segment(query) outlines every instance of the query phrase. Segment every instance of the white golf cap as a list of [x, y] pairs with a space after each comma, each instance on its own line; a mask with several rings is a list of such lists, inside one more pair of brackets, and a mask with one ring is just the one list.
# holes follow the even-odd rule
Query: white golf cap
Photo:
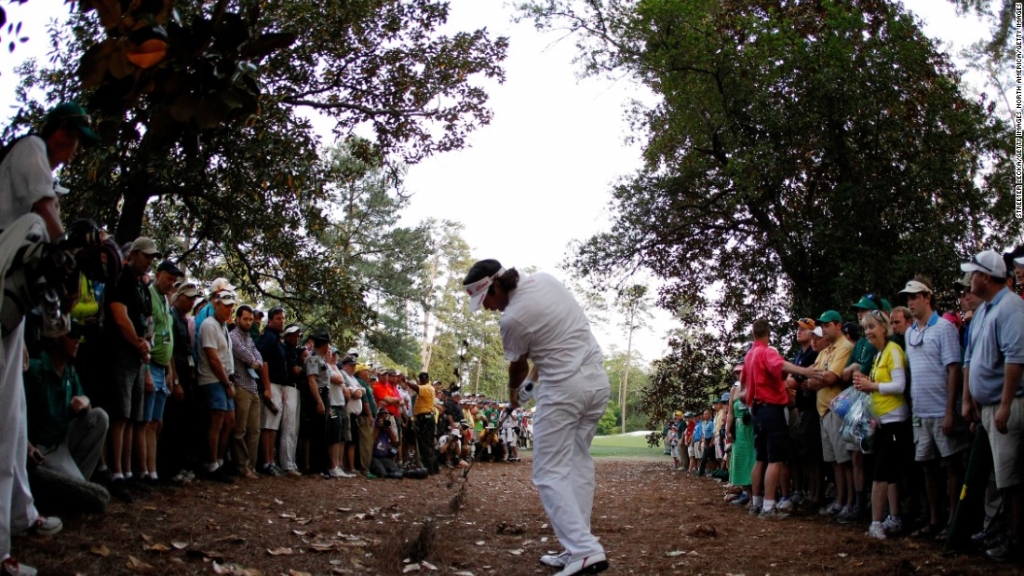
[[480, 306], [483, 299], [487, 296], [489, 289], [495, 278], [499, 277], [506, 272], [503, 266], [494, 274], [483, 278], [471, 284], [465, 286], [467, 293], [470, 297], [469, 307], [471, 312], [475, 312]]
[[1006, 265], [999, 253], [994, 250], [989, 249], [978, 253], [969, 262], [961, 264], [961, 270], [965, 272], [979, 272], [1000, 278], [1006, 278]]
[[210, 292], [213, 293], [227, 290], [228, 291], [234, 291], [235, 287], [231, 285], [228, 279], [222, 277], [218, 278], [211, 282], [210, 288]]
[[907, 281], [905, 288], [898, 293], [903, 294], [915, 294], [924, 292], [925, 293], [930, 293], [933, 291], [925, 284], [916, 280]]
[[821, 326], [816, 326], [812, 332], [812, 334], [820, 338], [823, 337], [823, 333], [822, 328]]
[[1014, 262], [1015, 266], [1020, 267], [1024, 267], [1024, 256], [1017, 258], [1014, 259]]

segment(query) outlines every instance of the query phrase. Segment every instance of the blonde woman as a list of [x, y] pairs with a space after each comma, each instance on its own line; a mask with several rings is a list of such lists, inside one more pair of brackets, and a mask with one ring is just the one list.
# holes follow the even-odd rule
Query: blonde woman
[[[875, 433], [873, 447], [875, 454], [871, 497], [872, 519], [868, 535], [878, 539], [886, 539], [886, 533], [898, 532], [903, 527], [900, 518], [898, 484], [904, 463], [913, 460], [913, 443], [909, 408], [904, 395], [907, 379], [905, 353], [899, 345], [887, 340], [893, 333], [889, 319], [880, 311], [873, 310], [864, 315], [861, 322], [868, 342], [880, 352], [876, 354], [869, 376], [856, 372], [854, 376], [855, 389], [869, 394], [872, 412], [879, 421], [879, 426]], [[885, 517], [887, 502], [889, 515]]]

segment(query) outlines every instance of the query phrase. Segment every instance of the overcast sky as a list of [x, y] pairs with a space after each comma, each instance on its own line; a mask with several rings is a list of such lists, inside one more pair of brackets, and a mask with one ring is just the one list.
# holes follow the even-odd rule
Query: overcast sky
[[[627, 80], [577, 79], [573, 41], [555, 33], [538, 33], [530, 23], [512, 24], [512, 10], [501, 0], [451, 0], [450, 29], [470, 30], [482, 27], [510, 38], [505, 84], [487, 84], [494, 121], [469, 136], [467, 149], [438, 155], [410, 168], [405, 187], [414, 195], [402, 222], [410, 225], [430, 217], [462, 222], [475, 258], [498, 258], [505, 266], [534, 267], [565, 277], [557, 268], [565, 258], [570, 241], [583, 239], [608, 227], [610, 190], [615, 180], [639, 167], [639, 149], [624, 144], [629, 131], [624, 119], [624, 107], [630, 98], [646, 96]], [[13, 57], [5, 52], [0, 63], [0, 121], [6, 122], [12, 113], [15, 64], [29, 57], [46, 58], [45, 21], [68, 12], [62, 0], [35, 0], [21, 7], [5, 3], [9, 20], [24, 20], [23, 32], [32, 39], [18, 47]], [[963, 47], [987, 35], [987, 29], [973, 18], [958, 18], [949, 2], [938, 0], [908, 0], [904, 3], [924, 20], [926, 34], [947, 43], [947, 50], [954, 55]], [[637, 335], [634, 346], [648, 362], [665, 354], [664, 334], [673, 324], [666, 312], [656, 311], [650, 327]], [[625, 348], [625, 337], [613, 322], [596, 330], [601, 346]], [[329, 125], [324, 124], [322, 134], [329, 136]]]

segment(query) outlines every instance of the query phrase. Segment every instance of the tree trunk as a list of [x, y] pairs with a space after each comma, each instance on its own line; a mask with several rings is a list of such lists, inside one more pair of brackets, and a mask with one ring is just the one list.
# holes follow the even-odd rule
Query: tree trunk
[[141, 235], [143, 221], [145, 214], [145, 210], [149, 197], [149, 193], [145, 181], [145, 177], [132, 177], [125, 196], [118, 222], [115, 237], [119, 244], [133, 241]]
[[627, 405], [628, 389], [628, 381], [631, 363], [631, 356], [632, 338], [634, 330], [631, 326], [629, 331], [626, 358], [626, 363], [622, 385], [620, 389], [621, 427], [623, 435], [626, 433]]

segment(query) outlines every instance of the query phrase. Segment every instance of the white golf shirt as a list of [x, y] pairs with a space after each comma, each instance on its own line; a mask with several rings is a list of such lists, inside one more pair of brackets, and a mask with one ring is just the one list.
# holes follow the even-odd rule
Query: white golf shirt
[[509, 301], [500, 321], [500, 327], [506, 360], [515, 361], [525, 354], [533, 361], [538, 370], [538, 379], [546, 384], [561, 382], [573, 376], [584, 366], [603, 363], [603, 355], [591, 331], [590, 325], [582, 309], [572, 295], [557, 279], [546, 273], [538, 273], [520, 280], [517, 288], [510, 293]]

